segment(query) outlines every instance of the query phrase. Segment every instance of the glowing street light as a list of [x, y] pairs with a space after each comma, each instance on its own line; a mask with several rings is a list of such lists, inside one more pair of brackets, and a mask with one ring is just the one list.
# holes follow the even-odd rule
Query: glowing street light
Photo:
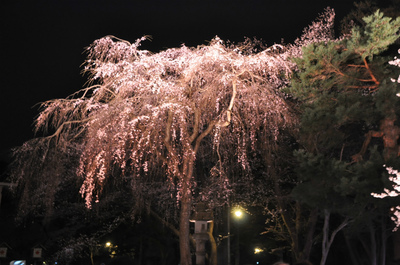
[[243, 214], [243, 212], [239, 209], [237, 209], [237, 211], [236, 209], [234, 213], [237, 218], [241, 218]]
[[[228, 240], [227, 244], [228, 244], [227, 248], [228, 260], [227, 264], [230, 265], [231, 261], [230, 252], [231, 254], [230, 245], [230, 221], [230, 215], [233, 214], [236, 219], [241, 219], [243, 216], [244, 211], [239, 207], [237, 207], [232, 210], [229, 210], [228, 213], [228, 224], [227, 222], [228, 228]], [[239, 253], [239, 227], [237, 227], [237, 237], [236, 244], [237, 244], [236, 248], [236, 252], [235, 265], [238, 265], [239, 263], [240, 254]]]
[[114, 258], [115, 254], [116, 256], [116, 251], [118, 247], [119, 246], [115, 245], [108, 241], [108, 242], [105, 243], [104, 247], [108, 249], [109, 254], [111, 258]]

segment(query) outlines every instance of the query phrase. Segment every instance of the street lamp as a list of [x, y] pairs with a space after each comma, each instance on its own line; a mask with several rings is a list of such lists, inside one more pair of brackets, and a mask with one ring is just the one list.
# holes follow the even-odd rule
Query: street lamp
[[243, 214], [243, 213], [240, 209], [236, 209], [234, 213], [237, 218], [241, 218]]
[[[235, 207], [232, 211], [228, 205], [227, 224], [228, 231], [227, 252], [227, 265], [231, 265], [231, 259], [230, 240], [230, 215], [233, 213], [236, 218], [237, 219], [241, 219], [243, 215], [243, 210], [239, 207]], [[240, 254], [239, 253], [239, 228], [237, 228], [237, 241], [236, 252], [235, 265], [238, 265], [239, 263]]]
[[109, 253], [109, 256], [112, 258], [114, 258], [115, 254], [116, 256], [116, 251], [118, 247], [119, 246], [115, 245], [108, 241], [108, 242], [105, 243], [105, 248], [107, 248]]
[[[236, 252], [235, 265], [239, 265], [240, 255], [240, 243], [239, 245], [240, 239], [240, 234], [239, 225], [237, 225], [237, 229], [236, 246]], [[243, 211], [239, 208], [238, 208], [236, 209], [235, 209], [234, 213], [236, 217], [236, 219], [241, 219], [243, 215]]]

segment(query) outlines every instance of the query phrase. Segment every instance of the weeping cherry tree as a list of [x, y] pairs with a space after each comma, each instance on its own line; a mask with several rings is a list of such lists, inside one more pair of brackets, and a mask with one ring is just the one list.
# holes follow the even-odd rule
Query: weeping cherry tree
[[[225, 159], [224, 154], [229, 154], [245, 173], [251, 171], [248, 154], [254, 149], [258, 140], [274, 145], [281, 129], [292, 128], [296, 120], [279, 89], [286, 85], [294, 66], [287, 58], [288, 54], [283, 46], [276, 45], [258, 52], [241, 45], [227, 45], [217, 37], [207, 45], [191, 48], [183, 46], [154, 53], [140, 49], [140, 44], [147, 38], [142, 38], [133, 43], [108, 36], [97, 40], [87, 48], [88, 55], [84, 70], [89, 76], [87, 87], [64, 99], [57, 99], [44, 102], [35, 124], [35, 130], [45, 132], [44, 136], [26, 143], [19, 150], [56, 146], [61, 151], [75, 146], [79, 155], [76, 172], [83, 182], [80, 191], [89, 209], [101, 198], [101, 194], [109, 178], [118, 179], [122, 182], [128, 180], [135, 192], [140, 192], [140, 183], [155, 176], [162, 177], [164, 185], [169, 190], [175, 190], [174, 199], [179, 210], [179, 240], [182, 265], [191, 264], [189, 237], [189, 220], [192, 208], [193, 191], [199, 183], [195, 180], [196, 159], [205, 145], [216, 154], [215, 165]], [[17, 177], [22, 180], [29, 163], [20, 161], [21, 174]], [[221, 173], [222, 183], [228, 183], [230, 178]], [[39, 161], [39, 157], [32, 157], [32, 161]]]

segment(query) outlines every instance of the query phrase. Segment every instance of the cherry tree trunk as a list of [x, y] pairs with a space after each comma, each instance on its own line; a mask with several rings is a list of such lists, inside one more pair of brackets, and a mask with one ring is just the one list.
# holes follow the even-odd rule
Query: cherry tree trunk
[[192, 263], [190, 247], [190, 220], [192, 200], [192, 195], [190, 187], [191, 187], [190, 183], [192, 176], [193, 170], [194, 156], [191, 160], [190, 158], [184, 162], [185, 168], [181, 177], [181, 186], [182, 184], [181, 193], [181, 206], [180, 213], [179, 234], [180, 256], [180, 265], [191, 265]]
[[189, 236], [190, 231], [189, 229], [190, 207], [190, 202], [191, 200], [189, 195], [185, 192], [186, 194], [184, 195], [182, 194], [181, 208], [180, 217], [179, 238], [180, 252], [181, 265], [190, 265], [192, 264], [191, 259], [190, 247]]

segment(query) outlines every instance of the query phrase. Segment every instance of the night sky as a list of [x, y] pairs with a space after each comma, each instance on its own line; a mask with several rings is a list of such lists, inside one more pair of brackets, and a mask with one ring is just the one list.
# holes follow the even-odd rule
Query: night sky
[[0, 158], [4, 159], [4, 154], [12, 147], [21, 145], [25, 141], [33, 137], [32, 126], [34, 118], [38, 113], [37, 103], [56, 98], [63, 98], [84, 86], [85, 79], [81, 74], [81, 65], [85, 59], [84, 49], [95, 40], [107, 35], [112, 35], [132, 42], [144, 35], [151, 35], [154, 40], [145, 43], [142, 47], [154, 52], [168, 48], [178, 47], [182, 44], [193, 46], [204, 44], [217, 35], [223, 39], [236, 42], [243, 41], [245, 37], [262, 39], [269, 45], [283, 41], [288, 44], [301, 35], [303, 29], [329, 6], [335, 9], [337, 16], [336, 23], [353, 8], [352, 0], [202, 0], [145, 0], [141, 1], [131, 0], [0, 0], [1, 61], [1, 94], [0, 99], [1, 117]]

